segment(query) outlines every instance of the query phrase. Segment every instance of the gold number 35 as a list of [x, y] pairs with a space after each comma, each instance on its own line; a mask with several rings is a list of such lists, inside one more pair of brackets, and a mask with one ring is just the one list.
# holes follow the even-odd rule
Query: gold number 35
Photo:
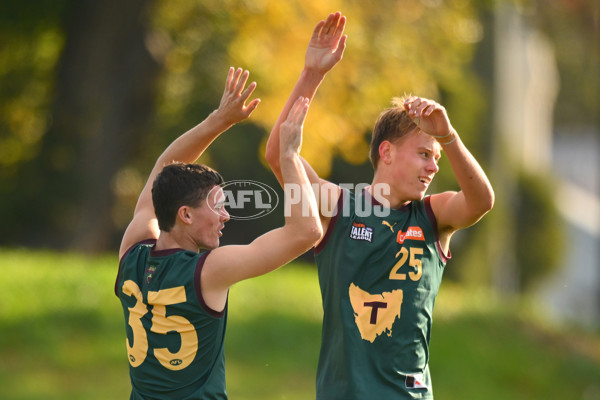
[[[151, 331], [160, 334], [166, 334], [171, 331], [177, 331], [181, 337], [181, 347], [177, 353], [172, 353], [166, 348], [154, 348], [154, 354], [158, 361], [166, 368], [172, 370], [180, 370], [186, 368], [194, 359], [198, 346], [197, 334], [192, 324], [185, 317], [174, 315], [166, 316], [166, 306], [186, 301], [185, 289], [182, 285], [174, 288], [148, 292], [148, 303], [153, 306]], [[136, 304], [129, 308], [129, 324], [133, 333], [133, 347], [126, 338], [129, 362], [132, 367], [138, 367], [145, 361], [149, 347], [146, 331], [143, 326], [142, 321], [143, 316], [149, 312], [147, 306], [143, 301], [143, 297], [138, 285], [133, 280], [126, 280], [123, 286], [123, 293], [136, 298]]]

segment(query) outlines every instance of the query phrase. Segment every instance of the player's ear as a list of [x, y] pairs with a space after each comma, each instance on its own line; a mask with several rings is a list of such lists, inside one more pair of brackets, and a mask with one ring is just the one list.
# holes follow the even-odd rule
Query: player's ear
[[182, 206], [178, 209], [177, 214], [177, 218], [179, 218], [184, 224], [188, 224], [188, 225], [192, 223], [192, 219], [190, 211], [190, 208], [187, 206]]
[[385, 163], [386, 164], [390, 164], [391, 162], [392, 145], [390, 141], [384, 140], [379, 146], [379, 151], [380, 161]]

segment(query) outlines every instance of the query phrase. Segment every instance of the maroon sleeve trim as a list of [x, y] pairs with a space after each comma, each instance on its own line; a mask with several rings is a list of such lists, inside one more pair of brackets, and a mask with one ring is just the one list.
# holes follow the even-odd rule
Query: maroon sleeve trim
[[445, 264], [451, 258], [451, 254], [449, 249], [447, 256], [443, 251], [439, 239], [439, 235], [436, 217], [431, 206], [431, 196], [427, 196], [424, 200], [426, 212], [430, 221], [432, 226], [435, 233], [435, 245], [439, 256]]
[[333, 231], [337, 221], [339, 213], [343, 208], [344, 195], [345, 191], [342, 189], [339, 196], [338, 201], [334, 210], [334, 214], [331, 218], [328, 227], [327, 231], [324, 236], [320, 243], [314, 248], [314, 253], [317, 254], [325, 247]]
[[227, 303], [222, 311], [217, 311], [209, 307], [206, 303], [204, 299], [202, 294], [201, 283], [201, 273], [205, 263], [207, 256], [211, 253], [209, 251], [201, 255], [200, 259], [198, 260], [194, 274], [194, 285], [196, 293], [197, 298], [202, 308], [210, 315], [216, 318], [221, 318], [225, 315], [225, 310], [227, 307]]
[[123, 261], [135, 247], [145, 244], [156, 244], [156, 239], [146, 239], [133, 245], [124, 253], [122, 258], [119, 260], [119, 264], [114, 290], [116, 296], [119, 297], [118, 284], [122, 271], [122, 265]]

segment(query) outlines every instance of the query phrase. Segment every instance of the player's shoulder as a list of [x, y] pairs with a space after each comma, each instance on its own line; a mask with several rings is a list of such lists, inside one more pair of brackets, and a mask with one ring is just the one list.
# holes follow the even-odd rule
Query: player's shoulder
[[148, 251], [153, 248], [156, 243], [156, 239], [148, 238], [149, 239], [144, 239], [138, 242], [131, 245], [125, 250], [120, 258], [121, 261], [125, 260], [129, 255], [135, 252]]

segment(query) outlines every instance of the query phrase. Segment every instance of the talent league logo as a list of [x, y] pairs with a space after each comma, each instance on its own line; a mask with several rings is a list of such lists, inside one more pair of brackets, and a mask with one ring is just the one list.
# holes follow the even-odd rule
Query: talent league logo
[[353, 222], [350, 233], [350, 238], [356, 240], [362, 240], [372, 242], [373, 234], [373, 228], [369, 227], [362, 223]]

